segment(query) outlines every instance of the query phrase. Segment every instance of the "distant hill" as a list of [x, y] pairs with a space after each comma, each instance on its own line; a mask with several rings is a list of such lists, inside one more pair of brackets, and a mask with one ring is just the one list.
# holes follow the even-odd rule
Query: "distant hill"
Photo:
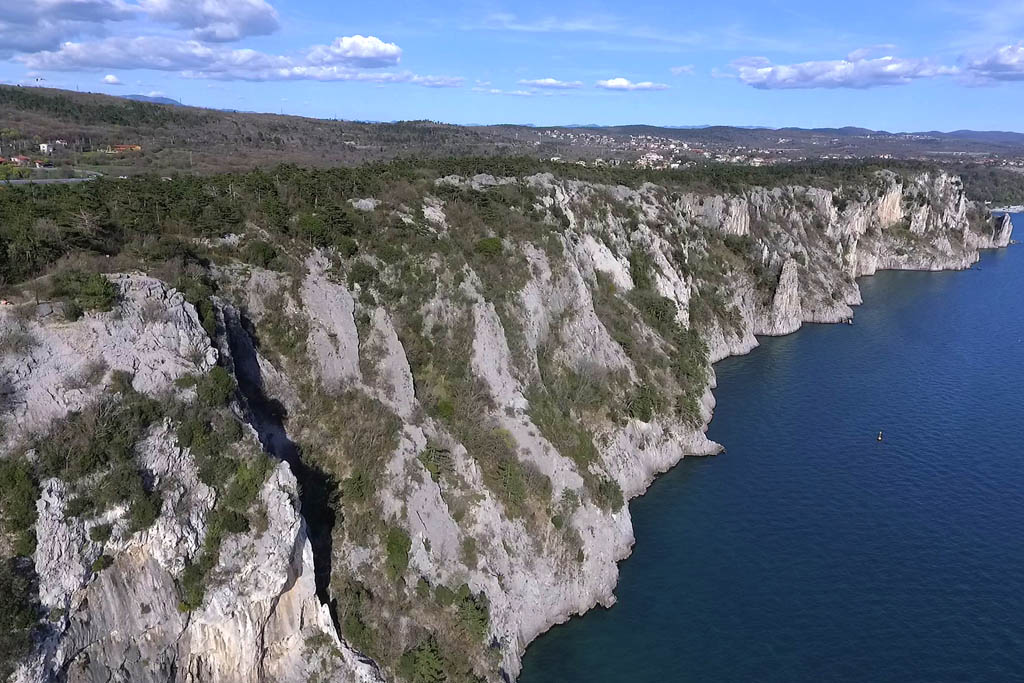
[[180, 101], [170, 98], [164, 97], [150, 96], [138, 94], [129, 94], [121, 97], [129, 100], [141, 102], [178, 106], [185, 106]]
[[[629, 163], [652, 149], [671, 156], [686, 153], [694, 160], [767, 158], [784, 162], [811, 159], [845, 160], [883, 157], [952, 163], [1001, 159], [1024, 159], [1024, 133], [960, 130], [949, 132], [892, 133], [857, 127], [817, 128], [771, 128], [710, 125], [669, 127], [639, 124], [612, 126], [453, 125], [430, 121], [364, 122], [219, 110], [189, 106], [171, 98], [135, 94], [124, 97], [53, 89], [0, 86], [0, 120], [6, 130], [4, 150], [25, 151], [36, 149], [42, 140], [70, 140], [64, 161], [114, 175], [156, 172], [163, 174], [246, 170], [284, 163], [315, 167], [347, 166], [402, 157], [503, 156], [559, 157], [569, 162], [602, 159]], [[140, 145], [141, 151], [118, 155], [101, 153], [106, 147], [121, 144]], [[984, 183], [993, 187], [1000, 182], [1019, 183], [1019, 177], [1004, 178], [1005, 172]], [[1001, 189], [990, 192], [995, 202], [1007, 194]], [[656, 140], [635, 141], [641, 134]]]
[[[188, 106], [176, 100], [136, 95], [121, 97], [48, 88], [0, 86], [0, 120], [5, 131], [4, 151], [37, 149], [40, 141], [61, 139], [71, 142], [64, 153], [78, 165], [115, 176], [152, 172], [164, 174], [248, 170], [286, 163], [310, 167], [348, 166], [408, 156], [428, 157], [534, 153], [549, 156], [559, 153], [529, 140], [516, 140], [520, 128], [504, 132], [423, 121], [376, 123], [318, 119], [287, 115], [232, 112]], [[102, 149], [119, 144], [140, 145], [141, 151], [119, 155], [104, 154]]]

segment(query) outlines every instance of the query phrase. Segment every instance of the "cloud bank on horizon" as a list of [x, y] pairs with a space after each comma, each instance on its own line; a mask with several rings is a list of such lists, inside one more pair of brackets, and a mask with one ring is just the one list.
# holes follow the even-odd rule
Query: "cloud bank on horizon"
[[[602, 98], [613, 98], [598, 106], [605, 115], [694, 110], [706, 116], [719, 112], [706, 99], [763, 107], [755, 92], [778, 91], [770, 100], [777, 115], [819, 109], [826, 116], [840, 100], [847, 111], [873, 113], [897, 96], [882, 93], [913, 87], [938, 102], [946, 97], [939, 91], [1001, 86], [1024, 105], [1024, 2], [985, 0], [969, 6], [929, 0], [908, 8], [869, 0], [845, 11], [802, 0], [787, 1], [785, 11], [750, 0], [696, 6], [683, 18], [651, 0], [637, 0], [628, 16], [594, 11], [590, 4], [568, 0], [556, 9], [528, 0], [507, 10], [475, 14], [463, 4], [441, 0], [429, 8], [339, 7], [329, 0], [311, 0], [298, 10], [272, 0], [24, 0], [0, 6], [0, 82], [68, 85], [85, 79], [95, 89], [170, 85], [202, 100], [201, 83], [219, 82], [215, 97], [258, 95], [247, 85], [275, 81], [307, 98], [313, 85], [334, 82], [359, 91], [355, 105], [368, 110], [429, 108], [420, 115], [472, 112], [498, 121], [510, 111], [507, 104], [488, 105], [482, 95], [514, 95], [546, 103], [533, 105], [571, 122]], [[399, 102], [378, 89], [406, 85], [448, 89], [449, 95], [410, 96]], [[305, 100], [312, 113], [329, 104], [318, 90], [315, 103]], [[347, 101], [344, 90], [332, 96]], [[277, 100], [262, 103], [272, 110]]]

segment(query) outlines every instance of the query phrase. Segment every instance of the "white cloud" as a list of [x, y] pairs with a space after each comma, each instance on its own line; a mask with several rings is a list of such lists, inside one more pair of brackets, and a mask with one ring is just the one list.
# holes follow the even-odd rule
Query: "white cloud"
[[476, 92], [495, 95], [528, 96], [533, 96], [538, 94], [534, 91], [520, 89], [518, 90], [506, 90], [495, 88], [475, 87], [471, 89]]
[[538, 20], [522, 20], [514, 14], [506, 13], [494, 13], [485, 18], [479, 27], [469, 27], [499, 30], [532, 33], [568, 33], [585, 32], [610, 33], [618, 31], [620, 27], [620, 22], [614, 18], [604, 17], [585, 17], [569, 19], [550, 17]]
[[336, 38], [331, 45], [317, 45], [309, 49], [306, 56], [309, 63], [316, 65], [346, 65], [370, 68], [395, 65], [399, 62], [402, 54], [401, 48], [393, 43], [386, 43], [374, 36], [356, 35]]
[[131, 39], [113, 38], [81, 43], [66, 42], [56, 50], [23, 55], [15, 58], [30, 69], [60, 71], [112, 69], [143, 69], [180, 72], [184, 77], [202, 79], [260, 81], [305, 80], [332, 81], [359, 81], [383, 83], [408, 83], [429, 87], [460, 87], [463, 83], [463, 78], [416, 74], [407, 71], [397, 72], [365, 71], [362, 69], [396, 64], [401, 48], [373, 37], [354, 36], [338, 38], [329, 46], [315, 46], [294, 56], [270, 54], [250, 49], [234, 49], [218, 45], [210, 45], [194, 40], [184, 40], [160, 36], [145, 36]]
[[504, 90], [501, 88], [482, 88], [478, 86], [473, 88], [473, 92], [481, 92], [487, 95], [512, 95], [516, 97], [535, 97], [543, 95], [551, 95], [552, 93], [548, 92], [544, 92], [537, 90], [525, 90], [521, 88], [517, 90]]
[[145, 36], [130, 39], [112, 38], [82, 43], [66, 42], [55, 51], [44, 51], [16, 58], [31, 69], [65, 71], [111, 68], [126, 69], [148, 69], [172, 71], [193, 68], [222, 71], [232, 68], [266, 68], [286, 65], [287, 60], [251, 50], [211, 47], [197, 41], [155, 36]]
[[62, 41], [83, 35], [94, 35], [101, 32], [104, 23], [132, 19], [138, 15], [138, 8], [118, 0], [4, 0], [0, 5], [0, 58], [5, 58], [18, 52], [29, 52], [56, 48]]
[[249, 36], [271, 34], [279, 28], [280, 22], [277, 11], [264, 0], [141, 0], [140, 7], [154, 20], [171, 24], [179, 28], [190, 30], [194, 39], [212, 42], [234, 41]]
[[746, 84], [759, 89], [837, 88], [869, 88], [878, 86], [907, 84], [915, 80], [959, 73], [956, 67], [944, 66], [927, 59], [913, 59], [888, 56], [870, 58], [867, 51], [855, 51], [845, 59], [833, 60], [811, 61], [788, 65], [774, 64], [764, 57], [753, 57], [734, 61], [732, 65], [739, 80]]
[[1006, 45], [995, 50], [986, 55], [968, 61], [965, 68], [965, 73], [977, 83], [990, 83], [998, 81], [1024, 81], [1024, 41], [1013, 45]]
[[68, 42], [55, 49], [14, 57], [28, 68], [41, 71], [85, 71], [105, 69], [132, 70], [137, 69], [176, 72], [187, 78], [233, 81], [362, 81], [376, 83], [409, 83], [430, 88], [461, 87], [464, 79], [447, 76], [424, 76], [408, 72], [384, 72], [363, 70], [394, 65], [402, 51], [398, 46], [373, 37], [355, 36], [338, 38], [330, 45], [317, 45], [294, 56], [268, 53], [244, 48], [235, 49], [201, 42], [160, 36], [144, 36], [137, 38], [113, 38], [81, 43]]
[[426, 87], [437, 88], [460, 87], [463, 85], [465, 79], [461, 77], [433, 76], [428, 75], [424, 76], [416, 75], [411, 75], [408, 82]]
[[694, 74], [695, 68], [693, 65], [681, 65], [679, 66], [674, 66], [670, 68], [670, 72], [675, 76], [690, 75]]
[[461, 87], [465, 80], [460, 77], [421, 75], [406, 71], [400, 72], [370, 72], [353, 70], [335, 66], [313, 66], [297, 65], [285, 67], [253, 70], [242, 68], [217, 71], [193, 70], [182, 71], [181, 75], [186, 78], [231, 81], [251, 81], [255, 82], [301, 80], [309, 80], [325, 82], [366, 82], [384, 84], [406, 83], [434, 88]]
[[519, 84], [534, 87], [550, 89], [577, 89], [583, 87], [582, 81], [564, 81], [548, 77], [550, 78], [532, 79], [526, 79], [518, 81]]
[[109, 85], [120, 85], [122, 84], [120, 80], [117, 76], [112, 74], [107, 74], [102, 80], [103, 83]]
[[625, 78], [619, 77], [610, 79], [597, 81], [596, 86], [603, 89], [622, 91], [642, 91], [665, 90], [670, 87], [666, 84], [650, 82], [651, 81], [637, 82], [633, 82]]

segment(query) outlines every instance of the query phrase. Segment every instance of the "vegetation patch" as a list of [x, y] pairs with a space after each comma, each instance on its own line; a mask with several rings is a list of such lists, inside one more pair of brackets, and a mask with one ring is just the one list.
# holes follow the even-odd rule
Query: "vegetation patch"
[[37, 578], [30, 562], [22, 559], [13, 558], [0, 560], [0, 680], [7, 680], [12, 674], [17, 663], [30, 653], [36, 633], [41, 630], [40, 621], [42, 610], [38, 601], [38, 587]]
[[437, 328], [431, 336], [425, 334], [418, 320], [399, 331], [412, 368], [417, 396], [428, 412], [446, 425], [480, 467], [485, 484], [503, 504], [511, 516], [536, 515], [547, 508], [551, 493], [551, 481], [534, 466], [519, 459], [515, 439], [489, 415], [494, 408], [489, 392], [480, 379], [474, 376], [470, 367], [473, 332], [472, 319], [467, 315], [450, 329]]
[[31, 463], [22, 454], [0, 458], [0, 519], [3, 531], [13, 538], [13, 549], [16, 556], [31, 556], [35, 549], [35, 525], [37, 514], [36, 502], [40, 494], [37, 476]]
[[180, 415], [177, 431], [178, 446], [189, 449], [196, 462], [200, 480], [215, 491], [216, 501], [206, 520], [206, 535], [198, 556], [188, 563], [180, 581], [179, 610], [190, 611], [201, 607], [214, 568], [219, 560], [221, 546], [226, 535], [246, 532], [259, 525], [259, 512], [253, 509], [260, 491], [274, 466], [270, 457], [255, 449], [240, 449], [237, 445], [245, 434], [243, 428], [227, 408], [235, 389], [234, 378], [223, 368], [218, 366], [196, 380], [197, 400], [194, 405], [178, 407]]
[[64, 300], [67, 304], [66, 314], [69, 319], [76, 319], [82, 315], [83, 311], [89, 311], [94, 310], [104, 312], [111, 310], [116, 302], [118, 295], [118, 289], [113, 283], [101, 274], [97, 273], [87, 273], [75, 270], [61, 272], [54, 276], [52, 294], [54, 298]]
[[53, 424], [48, 435], [36, 442], [38, 478], [58, 477], [67, 483], [73, 496], [66, 511], [71, 516], [92, 516], [121, 503], [128, 505], [131, 531], [142, 530], [151, 525], [159, 514], [161, 498], [135, 462], [134, 451], [151, 426], [162, 414], [159, 404], [154, 400], [137, 393], [126, 379], [121, 379], [93, 405], [80, 412], [74, 412]]
[[586, 373], [555, 367], [543, 352], [540, 356], [541, 383], [531, 386], [527, 393], [530, 418], [549, 442], [564, 456], [572, 460], [595, 504], [604, 509], [617, 511], [623, 504], [622, 493], [617, 484], [604, 474], [600, 457], [591, 437], [592, 430], [584, 420], [586, 412], [596, 416], [613, 402], [605, 380], [595, 367]]
[[398, 446], [401, 421], [386, 405], [358, 390], [349, 390], [337, 395], [329, 395], [320, 388], [312, 385], [305, 388], [304, 402], [308, 408], [298, 425], [304, 456], [328, 472], [339, 485], [331, 505], [341, 509], [345, 534], [356, 544], [366, 545], [389, 536], [375, 494], [378, 484], [382, 479], [387, 461]]

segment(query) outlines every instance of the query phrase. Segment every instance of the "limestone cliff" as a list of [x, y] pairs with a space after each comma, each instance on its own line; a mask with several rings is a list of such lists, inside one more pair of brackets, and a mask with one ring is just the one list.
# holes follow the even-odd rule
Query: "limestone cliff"
[[[861, 300], [855, 278], [888, 268], [932, 270], [968, 268], [981, 250], [1009, 244], [1010, 218], [992, 220], [965, 197], [959, 178], [942, 173], [880, 173], [864, 186], [751, 188], [733, 195], [711, 195], [648, 184], [633, 189], [537, 175], [520, 178], [440, 177], [415, 206], [407, 196], [391, 207], [386, 196], [352, 201], [356, 211], [377, 212], [411, 235], [407, 244], [362, 245], [359, 257], [286, 244], [299, 267], [273, 271], [226, 260], [210, 270], [219, 287], [213, 337], [178, 292], [144, 275], [115, 276], [121, 296], [116, 310], [65, 323], [44, 304], [29, 312], [4, 311], [2, 322], [37, 341], [22, 353], [1, 358], [8, 403], [6, 445], [12, 451], [48, 424], [99, 399], [117, 369], [131, 371], [134, 391], [194, 405], [195, 395], [180, 379], [224, 366], [238, 379], [230, 410], [250, 430], [234, 449], [257, 443], [279, 460], [258, 490], [263, 523], [225, 537], [200, 605], [181, 611], [182, 572], [201, 554], [217, 495], [199, 478], [199, 458], [178, 442], [178, 413], [155, 422], [135, 448], [139, 467], [162, 499], [159, 515], [148, 529], [133, 532], [122, 507], [93, 518], [69, 516], [67, 484], [56, 477], [40, 481], [34, 562], [49, 623], [15, 680], [388, 680], [440, 664], [454, 680], [515, 678], [527, 644], [552, 625], [614, 600], [618, 563], [634, 542], [627, 501], [685, 455], [710, 455], [722, 449], [704, 435], [713, 407], [711, 362], [754, 348], [757, 335], [791, 334], [805, 322], [843, 322]], [[464, 252], [452, 247], [471, 221], [466, 202], [513, 192], [529, 198], [501, 231], [475, 233]], [[96, 381], [67, 384], [88, 367], [103, 369]], [[114, 528], [100, 543], [89, 532], [102, 523]]]

